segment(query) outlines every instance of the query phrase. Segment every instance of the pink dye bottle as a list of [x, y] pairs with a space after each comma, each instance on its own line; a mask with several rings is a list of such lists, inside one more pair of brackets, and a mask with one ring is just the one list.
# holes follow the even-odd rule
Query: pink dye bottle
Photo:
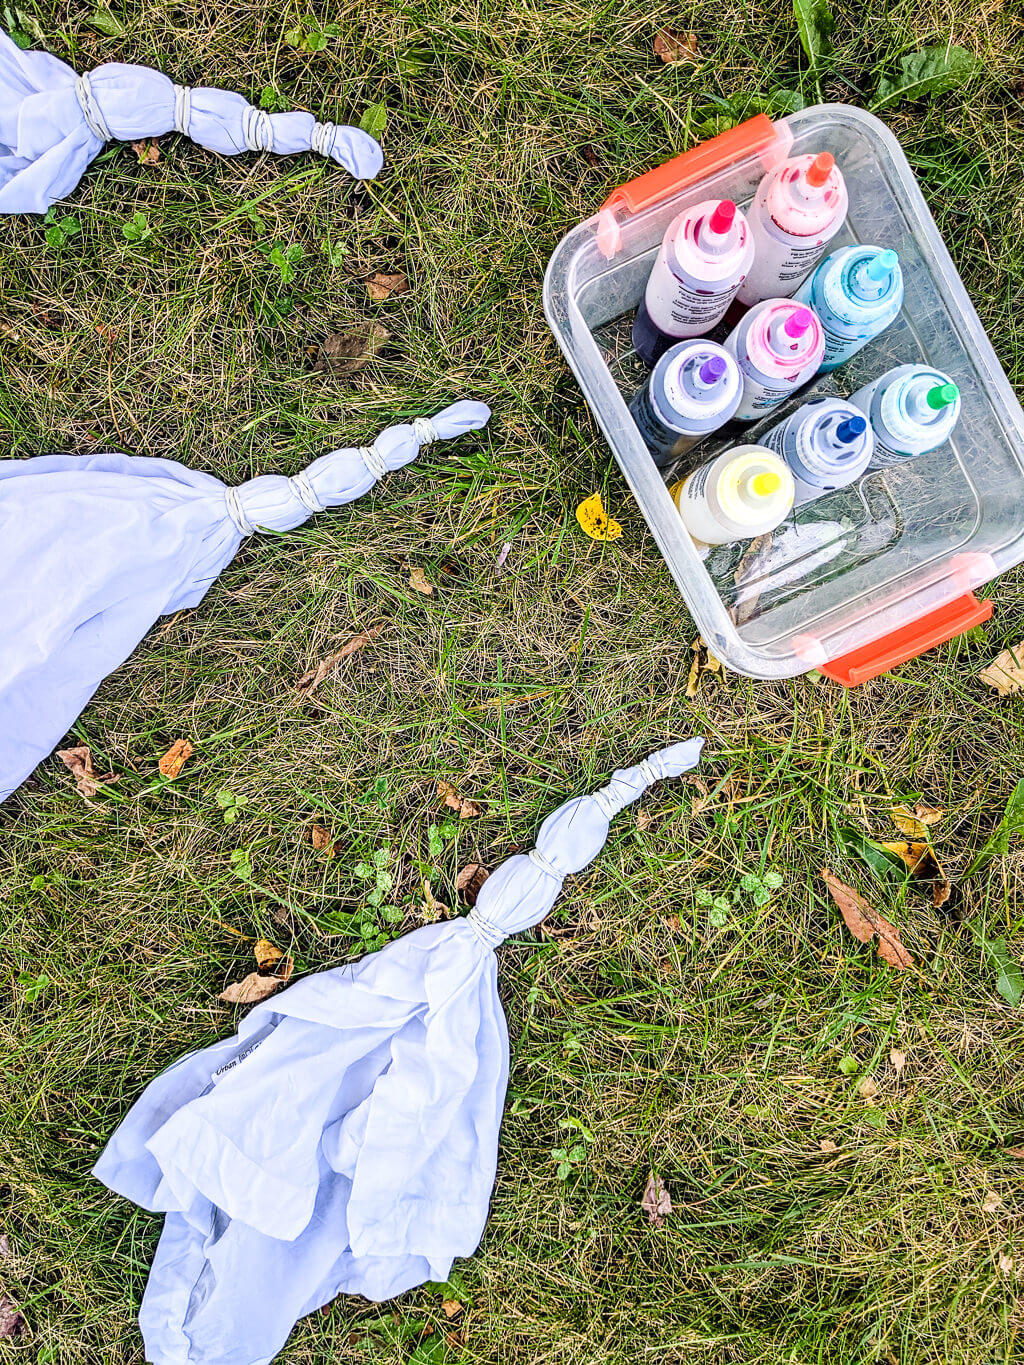
[[739, 420], [750, 421], [760, 417], [812, 378], [820, 367], [824, 353], [825, 339], [820, 321], [809, 307], [788, 299], [768, 299], [749, 310], [722, 345], [736, 359], [742, 376], [743, 392], [734, 416]]
[[755, 259], [753, 238], [745, 216], [731, 200], [707, 200], [683, 212], [672, 221], [665, 234], [634, 323], [633, 341], [636, 351], [650, 368], [663, 352], [679, 340], [704, 335], [721, 320]]
[[791, 296], [805, 280], [845, 221], [848, 209], [848, 197], [844, 179], [830, 152], [794, 157], [763, 177], [747, 214], [754, 245], [754, 261], [737, 295], [740, 302], [750, 306], [765, 299]]

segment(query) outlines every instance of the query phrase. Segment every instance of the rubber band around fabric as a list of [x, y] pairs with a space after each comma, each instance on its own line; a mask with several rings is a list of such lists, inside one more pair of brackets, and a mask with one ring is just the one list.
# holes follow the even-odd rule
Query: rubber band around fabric
[[288, 480], [289, 484], [292, 490], [305, 509], [313, 514], [325, 511], [328, 505], [319, 501], [307, 474], [304, 470]]
[[258, 109], [248, 104], [242, 116], [242, 136], [248, 150], [256, 152], [274, 152], [274, 132], [272, 120], [266, 111]]
[[192, 87], [174, 84], [175, 101], [174, 114], [174, 130], [190, 138], [190, 129], [192, 110]]
[[248, 520], [243, 509], [238, 489], [233, 487], [225, 487], [225, 498], [228, 514], [241, 536], [246, 537], [253, 535], [256, 529]]
[[112, 141], [113, 136], [106, 122], [91, 85], [89, 74], [82, 74], [75, 79], [75, 93], [86, 123], [93, 135], [103, 142]]
[[375, 446], [359, 447], [358, 453], [367, 469], [375, 480], [380, 480], [389, 472], [389, 468]]
[[535, 848], [529, 851], [527, 855], [530, 861], [540, 870], [560, 883], [564, 881], [564, 876], [550, 860], [542, 852]]
[[467, 922], [483, 945], [493, 951], [505, 941], [506, 935], [503, 930], [474, 907], [466, 917]]

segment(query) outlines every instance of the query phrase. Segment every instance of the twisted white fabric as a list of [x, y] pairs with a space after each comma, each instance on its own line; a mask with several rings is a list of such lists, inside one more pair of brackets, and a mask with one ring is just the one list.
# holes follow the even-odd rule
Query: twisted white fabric
[[161, 73], [144, 66], [110, 63], [80, 77], [60, 60], [44, 52], [24, 51], [0, 30], [0, 213], [42, 212], [74, 189], [89, 164], [109, 140], [134, 141], [178, 130], [206, 148], [228, 156], [250, 150], [289, 154], [312, 150], [337, 162], [357, 178], [370, 179], [379, 174], [384, 157], [378, 143], [359, 128], [317, 122], [311, 114], [301, 112], [271, 113], [256, 109], [237, 93], [211, 88], [178, 86]]
[[703, 740], [672, 745], [643, 765], [617, 771], [601, 795], [570, 799], [543, 822], [536, 846], [553, 877], [524, 855], [508, 858], [485, 883], [470, 917], [426, 926], [351, 965], [308, 977], [248, 1013], [235, 1037], [181, 1060], [151, 1084], [114, 1134], [94, 1172], [109, 1188], [166, 1218], [139, 1316], [149, 1362], [164, 1365], [267, 1365], [283, 1346], [295, 1321], [343, 1292], [383, 1300], [430, 1279], [445, 1281], [455, 1257], [473, 1253], [484, 1228], [495, 1172], [509, 1064], [507, 1029], [497, 990], [496, 943], [545, 919], [561, 890], [562, 880], [594, 859], [608, 836], [610, 813], [638, 799], [652, 778], [680, 775], [698, 762]]
[[[236, 553], [243, 537], [258, 529], [284, 531], [302, 524], [315, 509], [342, 505], [366, 493], [376, 480], [356, 447], [320, 456], [297, 479], [262, 475], [232, 490], [215, 478], [169, 460], [111, 454], [89, 456], [53, 455], [0, 463], [0, 801], [10, 794], [66, 734], [105, 676], [121, 664], [160, 615], [196, 605]], [[388, 427], [374, 442], [379, 473], [396, 470], [413, 460], [423, 444], [413, 423]], [[491, 413], [483, 403], [461, 400], [431, 419], [438, 440], [447, 440], [485, 425]]]

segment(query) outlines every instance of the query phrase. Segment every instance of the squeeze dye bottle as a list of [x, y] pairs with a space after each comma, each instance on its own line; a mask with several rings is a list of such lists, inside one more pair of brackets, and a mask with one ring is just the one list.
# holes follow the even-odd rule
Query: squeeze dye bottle
[[734, 415], [741, 420], [750, 421], [760, 416], [814, 376], [820, 366], [824, 352], [824, 336], [820, 322], [809, 307], [787, 299], [768, 299], [750, 310], [724, 342], [725, 349], [736, 358], [742, 377], [743, 393]]
[[827, 246], [843, 224], [848, 210], [848, 197], [844, 179], [830, 152], [793, 157], [763, 176], [747, 214], [755, 246], [754, 262], [737, 294], [740, 302], [750, 305], [767, 298], [792, 295], [820, 259]]
[[890, 370], [852, 395], [849, 401], [867, 416], [874, 433], [875, 449], [871, 462], [872, 469], [886, 468], [934, 449], [947, 440], [956, 425], [961, 406], [959, 389], [946, 374], [925, 366], [906, 364]]
[[821, 321], [825, 337], [825, 352], [821, 370], [829, 373], [854, 355], [895, 320], [902, 306], [904, 293], [902, 272], [897, 252], [868, 245], [855, 245], [839, 249], [828, 256], [793, 296], [812, 307]]
[[854, 482], [866, 471], [873, 453], [874, 441], [870, 425], [861, 411], [850, 403], [831, 397], [818, 397], [807, 402], [786, 419], [760, 437], [760, 441], [785, 461], [795, 480], [795, 506]]
[[629, 409], [657, 464], [665, 465], [729, 420], [735, 412], [741, 396], [742, 384], [736, 360], [723, 346], [708, 341], [685, 341], [674, 346], [661, 357], [645, 385], [633, 399]]
[[633, 342], [635, 350], [650, 368], [661, 354], [677, 340], [705, 334], [721, 320], [751, 266], [754, 256], [753, 238], [745, 216], [731, 200], [707, 200], [681, 213], [671, 222], [665, 234], [634, 323]]
[[670, 491], [686, 529], [702, 549], [764, 534], [778, 527], [792, 509], [794, 498], [794, 480], [786, 464], [773, 453], [758, 445], [743, 445], [723, 453], [673, 486]]

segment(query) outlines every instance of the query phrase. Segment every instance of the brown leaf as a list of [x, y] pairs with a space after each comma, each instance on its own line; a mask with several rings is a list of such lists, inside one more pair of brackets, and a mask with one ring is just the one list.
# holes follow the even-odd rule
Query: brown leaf
[[486, 868], [477, 863], [469, 863], [460, 870], [456, 879], [456, 890], [465, 903], [472, 907], [476, 904], [480, 890], [490, 874]]
[[451, 1299], [442, 1300], [442, 1309], [445, 1313], [446, 1317], [450, 1319], [462, 1312], [463, 1306], [459, 1301]]
[[718, 659], [711, 654], [702, 638], [698, 638], [691, 646], [694, 652], [686, 687], [686, 696], [691, 699], [696, 696], [701, 677], [704, 673], [721, 676], [722, 665]]
[[374, 321], [361, 327], [342, 333], [330, 333], [319, 347], [317, 358], [321, 367], [340, 377], [350, 377], [360, 372], [383, 347], [391, 336], [379, 323]]
[[1024, 1147], [1010, 1147], [1003, 1149], [1007, 1155], [1019, 1160], [1024, 1160]]
[[429, 582], [423, 569], [418, 566], [413, 566], [410, 570], [409, 585], [418, 592], [425, 595], [432, 595], [434, 591], [434, 586]]
[[1019, 691], [1024, 684], [1024, 643], [1006, 648], [988, 665], [977, 674], [979, 680], [988, 686], [994, 688], [998, 695], [1005, 696]]
[[897, 1075], [901, 1075], [906, 1063], [906, 1053], [894, 1048], [890, 1052], [890, 1062]]
[[859, 942], [868, 942], [877, 937], [877, 953], [886, 962], [900, 970], [914, 965], [914, 960], [902, 943], [895, 926], [873, 909], [864, 898], [852, 888], [843, 883], [828, 870], [823, 868], [822, 876], [840, 912], [847, 927]]
[[259, 973], [268, 974], [284, 958], [285, 954], [266, 938], [260, 937], [254, 945], [254, 953]]
[[218, 999], [226, 1003], [235, 1004], [248, 1004], [257, 1003], [267, 998], [274, 993], [289, 980], [293, 969], [293, 959], [288, 955], [279, 965], [279, 970], [273, 973], [251, 972], [241, 980], [228, 986], [218, 995]]
[[880, 1093], [879, 1088], [873, 1076], [867, 1075], [860, 1082], [858, 1086], [858, 1093], [872, 1105]]
[[392, 274], [379, 273], [365, 281], [365, 286], [370, 297], [374, 302], [379, 302], [393, 294], [402, 294], [408, 292], [409, 288], [408, 280], [405, 274], [400, 272]]
[[138, 158], [140, 164], [149, 166], [158, 164], [162, 154], [157, 140], [152, 139], [148, 141], [133, 142], [131, 145]]
[[333, 837], [326, 827], [318, 823], [314, 823], [310, 829], [311, 841], [314, 849], [318, 851], [330, 850], [329, 856], [333, 856]]
[[24, 1329], [24, 1321], [13, 1300], [8, 1294], [0, 1291], [0, 1340], [13, 1338], [20, 1336]]
[[437, 779], [436, 785], [438, 795], [443, 798], [444, 804], [458, 813], [460, 819], [474, 818], [481, 814], [481, 807], [476, 803], [461, 796], [451, 784]]
[[654, 41], [654, 51], [664, 64], [686, 63], [697, 64], [700, 60], [697, 36], [694, 32], [684, 32], [667, 29], [662, 29], [656, 35]]
[[987, 1213], [995, 1213], [1001, 1206], [1003, 1201], [1000, 1195], [994, 1191], [988, 1191], [982, 1204], [982, 1210]]
[[175, 741], [159, 761], [159, 771], [165, 778], [174, 779], [179, 775], [185, 763], [194, 752], [193, 747], [189, 741], [182, 739]]
[[930, 890], [934, 907], [939, 908], [950, 898], [952, 888], [931, 846], [926, 842], [882, 841], [878, 846], [900, 858], [923, 890]]
[[736, 595], [736, 605], [733, 610], [734, 621], [737, 626], [742, 626], [756, 615], [764, 585], [762, 581], [773, 543], [773, 536], [770, 532], [752, 539], [737, 565], [734, 576], [735, 587], [746, 589]]
[[98, 793], [100, 785], [110, 785], [120, 780], [119, 776], [112, 772], [102, 775], [97, 775], [94, 770], [90, 748], [86, 746], [78, 746], [70, 749], [58, 751], [58, 756], [74, 776], [77, 790], [88, 801]]
[[672, 1213], [672, 1205], [670, 1195], [661, 1178], [652, 1172], [645, 1187], [641, 1200], [641, 1207], [647, 1214], [651, 1225], [657, 1227], [662, 1226], [667, 1216]]
[[360, 632], [348, 640], [346, 644], [320, 662], [317, 667], [308, 671], [299, 679], [297, 690], [300, 694], [309, 695], [334, 671], [339, 664], [361, 650], [384, 631], [386, 623], [380, 623], [370, 628]]
[[997, 1262], [997, 1267], [1003, 1275], [1008, 1275], [1012, 1272], [1014, 1264], [1013, 1258], [1005, 1253], [1001, 1253]]
[[946, 812], [939, 808], [917, 804], [912, 811], [904, 806], [897, 806], [892, 812], [894, 822], [898, 830], [910, 840], [921, 840], [927, 838], [927, 828], [941, 820]]
[[833, 1141], [829, 1139], [823, 1139], [819, 1141], [819, 1148], [822, 1153], [827, 1154], [831, 1154], [838, 1151], [838, 1145]]

